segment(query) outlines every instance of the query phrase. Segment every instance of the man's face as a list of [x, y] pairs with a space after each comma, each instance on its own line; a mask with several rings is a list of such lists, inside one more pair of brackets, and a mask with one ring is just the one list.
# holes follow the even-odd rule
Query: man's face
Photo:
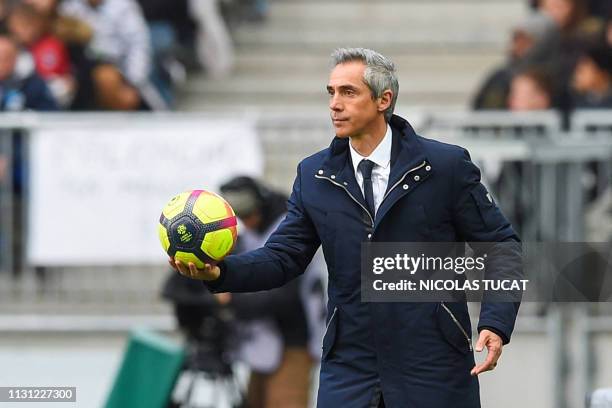
[[584, 57], [579, 60], [579, 61], [575, 69], [573, 79], [573, 86], [578, 92], [585, 93], [593, 90], [597, 87], [598, 80], [602, 75], [602, 73], [594, 62], [590, 58]]
[[543, 0], [541, 3], [541, 9], [553, 19], [559, 27], [564, 27], [570, 22], [573, 12], [574, 12], [572, 3], [568, 0]]
[[337, 136], [342, 138], [357, 136], [370, 132], [374, 125], [381, 117], [381, 100], [372, 98], [371, 91], [364, 81], [365, 64], [358, 61], [338, 64], [331, 72], [327, 90], [329, 94], [329, 103], [331, 119]]
[[533, 47], [535, 43], [534, 39], [528, 34], [522, 31], [518, 30], [513, 33], [510, 51], [511, 57], [515, 59], [519, 59], [524, 57]]
[[550, 97], [538, 85], [533, 79], [527, 76], [521, 75], [512, 80], [511, 89], [508, 102], [510, 110], [515, 111], [528, 111], [545, 110], [550, 109], [551, 105]]
[[14, 13], [9, 17], [8, 24], [10, 30], [16, 40], [21, 44], [28, 47], [32, 45], [41, 36], [44, 29], [44, 23], [42, 19], [29, 16], [22, 13]]
[[0, 81], [3, 81], [9, 78], [13, 73], [16, 61], [17, 53], [15, 45], [7, 38], [0, 38]]
[[45, 15], [52, 15], [56, 11], [58, 4], [58, 0], [26, 0], [25, 3], [29, 4], [35, 8], [39, 12]]

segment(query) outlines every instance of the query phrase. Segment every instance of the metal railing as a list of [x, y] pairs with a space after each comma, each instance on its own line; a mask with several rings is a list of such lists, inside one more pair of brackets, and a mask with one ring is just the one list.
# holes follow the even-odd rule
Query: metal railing
[[[471, 152], [473, 160], [482, 168], [484, 181], [496, 195], [499, 204], [520, 232], [524, 241], [546, 240], [581, 241], [594, 237], [605, 238], [607, 231], [597, 233], [590, 230], [605, 227], [605, 221], [587, 223], [584, 210], [595, 211], [606, 207], [602, 200], [609, 199], [610, 172], [612, 157], [612, 112], [585, 112], [576, 114], [570, 131], [562, 131], [560, 117], [554, 112], [532, 113], [528, 114], [451, 112], [447, 113], [422, 115], [418, 131], [426, 136], [464, 146]], [[22, 195], [15, 195], [11, 160], [17, 130], [23, 143], [25, 164], [27, 169], [27, 143], [29, 131], [43, 127], [61, 129], [77, 126], [97, 126], [101, 123], [116, 128], [119, 138], [122, 129], [155, 126], [161, 123], [186, 123], [195, 127], [201, 126], [203, 118], [220, 118], [219, 114], [53, 114], [3, 114], [0, 118], [0, 152], [8, 162], [7, 173], [0, 181], [0, 269], [6, 272], [14, 270], [13, 266], [22, 264], [24, 260], [20, 258], [14, 259], [12, 250], [26, 234], [14, 234], [28, 224], [26, 220], [16, 220], [15, 216], [28, 204], [27, 181]], [[303, 158], [328, 145], [333, 132], [326, 115], [317, 113], [260, 115], [255, 112], [246, 112], [241, 115], [226, 116], [228, 120], [242, 116], [254, 119], [263, 147], [265, 162], [264, 180], [276, 187], [289, 192], [294, 177], [297, 163]], [[68, 279], [69, 288], [78, 287], [76, 280]], [[99, 289], [113, 286], [92, 282]], [[590, 178], [591, 187], [585, 185], [585, 180]]]

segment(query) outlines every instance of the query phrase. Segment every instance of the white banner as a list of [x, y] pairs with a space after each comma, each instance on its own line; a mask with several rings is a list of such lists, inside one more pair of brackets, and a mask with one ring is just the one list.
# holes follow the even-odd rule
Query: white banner
[[158, 263], [166, 258], [157, 237], [157, 223], [163, 207], [170, 198], [181, 191], [203, 189], [218, 192], [219, 185], [236, 175], [262, 176], [263, 158], [254, 123], [247, 121], [232, 122], [211, 120], [184, 122], [171, 120], [161, 123], [125, 123], [125, 127], [112, 123], [97, 123], [90, 126], [71, 126], [36, 130], [31, 134], [29, 177], [29, 209], [27, 251], [29, 262], [34, 265], [133, 264]]

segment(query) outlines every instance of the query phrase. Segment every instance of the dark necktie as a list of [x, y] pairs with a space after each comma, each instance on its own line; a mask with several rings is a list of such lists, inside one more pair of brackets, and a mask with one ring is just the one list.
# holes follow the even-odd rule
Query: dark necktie
[[372, 178], [372, 171], [375, 163], [367, 159], [363, 159], [358, 165], [358, 169], [361, 173], [363, 177], [363, 181], [364, 195], [370, 213], [374, 218], [375, 212], [375, 208], [373, 191]]

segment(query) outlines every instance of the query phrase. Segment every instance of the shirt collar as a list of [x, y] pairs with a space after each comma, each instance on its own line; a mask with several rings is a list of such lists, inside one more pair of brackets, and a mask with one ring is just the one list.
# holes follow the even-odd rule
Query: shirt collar
[[392, 131], [388, 123], [387, 128], [384, 138], [370, 155], [369, 157], [365, 157], [356, 152], [349, 140], [349, 146], [352, 162], [355, 172], [356, 172], [359, 164], [363, 159], [367, 159], [373, 162], [379, 167], [386, 168], [390, 165], [392, 142]]

